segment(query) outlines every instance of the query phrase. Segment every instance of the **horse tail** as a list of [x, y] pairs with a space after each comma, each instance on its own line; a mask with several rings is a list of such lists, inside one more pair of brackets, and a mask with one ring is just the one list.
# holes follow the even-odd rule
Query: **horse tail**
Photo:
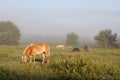
[[47, 50], [47, 54], [46, 55], [47, 59], [47, 63], [49, 63], [50, 59], [50, 47], [48, 45]]
[[48, 57], [50, 60], [50, 47], [48, 47]]

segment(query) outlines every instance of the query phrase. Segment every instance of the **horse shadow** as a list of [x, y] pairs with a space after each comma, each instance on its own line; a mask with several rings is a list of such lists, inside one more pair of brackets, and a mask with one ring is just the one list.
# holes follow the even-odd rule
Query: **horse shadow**
[[[35, 62], [42, 63], [42, 59], [35, 59]], [[45, 60], [44, 63], [47, 63]], [[32, 62], [34, 61], [33, 59]]]
[[[42, 62], [42, 59], [35, 59], [36, 62]], [[32, 59], [32, 61], [33, 61], [33, 60]]]

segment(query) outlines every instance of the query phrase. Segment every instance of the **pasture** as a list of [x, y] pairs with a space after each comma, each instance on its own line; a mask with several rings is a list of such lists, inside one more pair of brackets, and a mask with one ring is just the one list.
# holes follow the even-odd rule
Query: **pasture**
[[120, 49], [93, 49], [89, 52], [85, 52], [82, 48], [80, 52], [72, 52], [72, 50], [68, 49], [63, 50], [59, 49], [57, 49], [51, 45], [50, 44], [51, 52], [51, 59], [49, 64], [46, 63], [42, 64], [42, 55], [38, 55], [36, 59], [36, 63], [30, 63], [28, 62], [24, 64], [25, 63], [21, 63], [21, 57], [26, 46], [27, 45], [22, 45], [18, 46], [0, 46], [0, 80], [120, 80]]

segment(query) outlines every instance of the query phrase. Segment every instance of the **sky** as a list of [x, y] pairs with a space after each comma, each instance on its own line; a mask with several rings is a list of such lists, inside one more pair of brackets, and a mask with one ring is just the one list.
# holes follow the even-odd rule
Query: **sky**
[[120, 0], [0, 0], [0, 21], [11, 21], [16, 25], [17, 25], [20, 30], [22, 35], [26, 34], [35, 35], [47, 36], [51, 37], [56, 36], [66, 36], [66, 34], [73, 32], [79, 35], [79, 37], [85, 37], [92, 38], [99, 33], [99, 31], [107, 29], [111, 29], [113, 33], [117, 33], [119, 37], [120, 35]]

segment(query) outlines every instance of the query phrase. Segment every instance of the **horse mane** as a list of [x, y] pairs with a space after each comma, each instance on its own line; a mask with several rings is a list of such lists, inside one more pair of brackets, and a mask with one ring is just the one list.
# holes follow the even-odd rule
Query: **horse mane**
[[30, 44], [30, 45], [26, 47], [23, 53], [24, 57], [26, 54], [26, 52], [31, 48], [29, 47], [35, 44]]

